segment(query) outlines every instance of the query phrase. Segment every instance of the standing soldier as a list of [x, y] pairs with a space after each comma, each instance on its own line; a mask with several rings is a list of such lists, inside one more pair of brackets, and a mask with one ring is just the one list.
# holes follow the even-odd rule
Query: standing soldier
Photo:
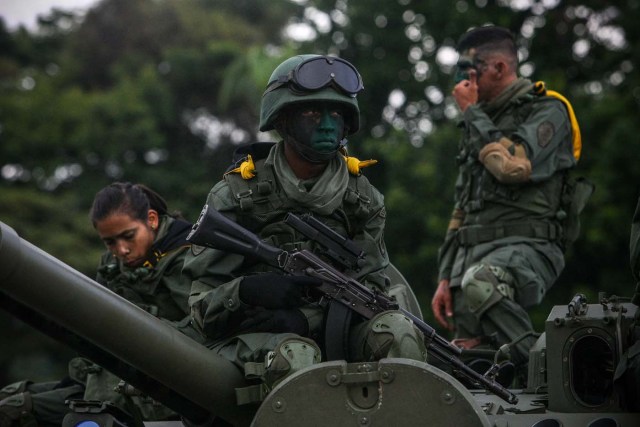
[[454, 207], [444, 243], [439, 252], [439, 283], [432, 300], [432, 308], [437, 321], [446, 328], [455, 330], [456, 343], [467, 349], [490, 342], [498, 346], [517, 341], [511, 350], [511, 359], [518, 367], [527, 363], [529, 347], [535, 342], [532, 325], [526, 309], [538, 304], [564, 268], [563, 246], [577, 235], [577, 215], [582, 207], [565, 203], [578, 193], [584, 197], [583, 186], [576, 193], [567, 174], [579, 160], [581, 145], [579, 128], [570, 104], [559, 94], [546, 90], [542, 82], [534, 83], [517, 75], [518, 59], [514, 37], [507, 29], [490, 26], [473, 29], [462, 36], [457, 47], [460, 54], [453, 96], [462, 112], [463, 135], [457, 160], [459, 168]]

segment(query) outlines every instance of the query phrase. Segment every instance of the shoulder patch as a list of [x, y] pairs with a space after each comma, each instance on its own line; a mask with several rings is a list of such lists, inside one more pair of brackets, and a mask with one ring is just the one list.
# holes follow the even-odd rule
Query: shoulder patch
[[548, 146], [555, 133], [555, 128], [553, 124], [549, 121], [545, 121], [539, 125], [537, 129], [537, 135], [538, 145], [543, 148]]

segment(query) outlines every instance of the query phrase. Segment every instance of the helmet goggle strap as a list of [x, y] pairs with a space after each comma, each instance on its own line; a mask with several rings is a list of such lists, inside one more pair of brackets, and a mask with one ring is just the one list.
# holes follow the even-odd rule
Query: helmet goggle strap
[[294, 69], [286, 75], [280, 76], [267, 87], [265, 94], [286, 85], [294, 92], [311, 92], [320, 90], [330, 86], [340, 90], [349, 96], [355, 98], [358, 93], [364, 89], [362, 78], [353, 65], [343, 59], [332, 57], [321, 56], [308, 59], [302, 62]]

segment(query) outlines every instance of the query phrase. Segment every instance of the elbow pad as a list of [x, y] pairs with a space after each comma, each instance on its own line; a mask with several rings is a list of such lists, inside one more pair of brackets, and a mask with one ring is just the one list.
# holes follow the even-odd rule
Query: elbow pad
[[522, 183], [528, 181], [531, 174], [531, 163], [527, 157], [524, 147], [520, 144], [516, 144], [507, 138], [501, 138], [499, 142], [493, 142], [488, 144], [483, 147], [479, 154], [479, 160], [486, 168], [499, 182], [507, 184]]
[[454, 231], [458, 229], [459, 229], [463, 222], [465, 217], [465, 213], [462, 209], [456, 208], [455, 208], [452, 213], [449, 224], [448, 225], [447, 231]]

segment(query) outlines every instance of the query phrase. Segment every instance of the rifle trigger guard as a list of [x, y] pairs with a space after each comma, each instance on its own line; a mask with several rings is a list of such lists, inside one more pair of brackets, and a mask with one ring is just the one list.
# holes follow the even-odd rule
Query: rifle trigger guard
[[284, 269], [286, 265], [289, 255], [290, 254], [286, 251], [283, 251], [278, 255], [277, 260], [277, 261], [279, 268]]

